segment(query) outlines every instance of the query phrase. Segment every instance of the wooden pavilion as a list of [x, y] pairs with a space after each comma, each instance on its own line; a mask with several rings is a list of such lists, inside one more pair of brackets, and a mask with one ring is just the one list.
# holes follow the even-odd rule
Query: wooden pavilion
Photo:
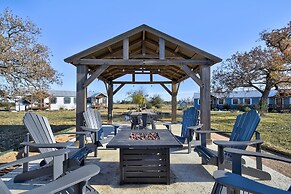
[[[176, 121], [177, 99], [177, 95], [179, 88], [181, 82], [190, 77], [200, 86], [200, 120], [204, 125], [204, 129], [210, 129], [210, 67], [216, 63], [221, 62], [220, 58], [188, 44], [155, 29], [146, 25], [142, 25], [76, 54], [65, 59], [65, 62], [75, 65], [77, 69], [76, 122], [77, 131], [83, 123], [84, 119], [82, 115], [86, 108], [86, 90], [89, 84], [96, 79], [102, 80], [105, 84], [108, 95], [108, 123], [112, 123], [113, 97], [125, 84], [159, 84], [172, 96], [172, 121]], [[136, 74], [149, 74], [149, 81], [136, 81]], [[119, 81], [115, 80], [127, 74], [132, 74], [131, 81]], [[154, 81], [154, 74], [164, 77], [166, 81]], [[166, 86], [166, 84], [171, 84], [171, 89]], [[113, 89], [114, 84], [119, 86]]]

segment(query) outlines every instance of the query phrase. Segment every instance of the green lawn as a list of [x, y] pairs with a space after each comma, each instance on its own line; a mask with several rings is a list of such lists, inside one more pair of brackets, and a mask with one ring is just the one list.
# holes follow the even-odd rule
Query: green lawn
[[[261, 137], [264, 141], [264, 146], [291, 155], [291, 142], [290, 138], [291, 132], [291, 114], [269, 113], [262, 117], [262, 119], [258, 129], [261, 133]], [[2, 152], [13, 148], [17, 148], [24, 138], [27, 131], [22, 124], [22, 119], [25, 113], [23, 112], [8, 112], [0, 111], [0, 152]], [[48, 118], [53, 130], [57, 131], [74, 127], [75, 123], [75, 111], [39, 111], [38, 113]], [[226, 130], [231, 130], [237, 114], [241, 114], [238, 112], [212, 112], [211, 125], [213, 129]], [[133, 107], [135, 105], [126, 105], [118, 104], [114, 106], [114, 122], [118, 122], [123, 120], [122, 113], [128, 111], [128, 106]], [[101, 112], [104, 122], [107, 118], [106, 114], [107, 110], [103, 109]], [[170, 112], [170, 107], [164, 107], [159, 111]], [[181, 120], [182, 111], [178, 111], [178, 116], [177, 120]], [[170, 117], [163, 118], [164, 121], [169, 121]]]

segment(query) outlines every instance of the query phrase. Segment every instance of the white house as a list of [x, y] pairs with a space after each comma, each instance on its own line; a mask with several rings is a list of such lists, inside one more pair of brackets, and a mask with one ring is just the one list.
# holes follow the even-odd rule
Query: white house
[[[76, 92], [74, 91], [51, 90], [50, 90], [48, 91], [50, 97], [44, 99], [44, 106], [46, 110], [58, 110], [63, 109], [68, 110], [72, 110], [76, 108]], [[89, 92], [87, 100], [88, 107], [98, 108], [101, 107], [107, 107], [107, 95], [101, 92], [97, 93], [95, 93]], [[22, 111], [31, 109], [34, 110], [38, 110], [39, 108], [39, 103], [35, 103], [32, 105], [27, 101], [23, 100], [19, 100], [16, 104], [16, 108], [15, 106], [16, 111]]]
[[76, 92], [74, 91], [65, 91], [55, 90], [51, 90], [49, 91], [50, 97], [44, 99], [44, 103], [48, 103], [49, 105], [49, 110], [59, 110], [61, 109], [72, 110], [76, 108]]

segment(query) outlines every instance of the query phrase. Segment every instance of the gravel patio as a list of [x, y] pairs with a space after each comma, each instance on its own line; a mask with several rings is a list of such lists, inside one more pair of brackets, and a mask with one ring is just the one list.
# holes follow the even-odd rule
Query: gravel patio
[[[187, 153], [187, 148], [179, 149], [171, 149], [171, 154], [170, 158], [171, 162], [171, 185], [157, 184], [129, 184], [119, 185], [119, 150], [107, 149], [105, 147], [99, 149], [97, 158], [93, 157], [93, 154], [87, 157], [86, 164], [93, 163], [98, 165], [101, 169], [99, 174], [91, 179], [90, 183], [100, 194], [115, 193], [124, 193], [129, 194], [138, 193], [142, 194], [143, 193], [187, 193], [211, 193], [214, 182], [212, 175], [217, 168], [216, 166], [206, 165], [201, 165], [201, 160], [195, 152]], [[26, 190], [30, 190], [44, 183], [43, 180], [31, 181], [21, 184], [14, 184], [12, 178], [17, 173], [21, 172], [21, 168], [19, 168], [1, 177], [1, 178], [13, 193], [19, 193]], [[263, 166], [263, 169], [271, 173], [272, 177], [272, 181], [262, 181], [266, 184], [286, 190], [290, 185], [291, 179], [279, 173], [268, 167]], [[245, 158], [248, 165], [255, 166], [255, 161], [249, 158]], [[173, 133], [179, 133], [179, 127], [178, 125], [174, 128]], [[158, 125], [157, 128], [163, 128], [163, 125]], [[211, 146], [215, 149], [214, 145]]]

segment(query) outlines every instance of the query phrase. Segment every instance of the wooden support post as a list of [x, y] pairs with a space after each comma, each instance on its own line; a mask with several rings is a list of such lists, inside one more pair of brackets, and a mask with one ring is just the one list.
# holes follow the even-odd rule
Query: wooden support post
[[159, 38], [159, 59], [160, 59], [164, 60], [165, 58], [165, 40], [163, 38]]
[[76, 130], [79, 131], [82, 129], [79, 127], [84, 125], [84, 123], [83, 113], [86, 109], [87, 88], [83, 86], [87, 78], [88, 68], [87, 66], [83, 65], [78, 65], [77, 68], [77, 77], [76, 82], [77, 80], [76, 89]]
[[123, 41], [123, 59], [127, 60], [128, 58], [129, 60], [129, 42], [128, 38], [125, 38]]
[[150, 76], [150, 82], [153, 82], [153, 75], [151, 71]]
[[107, 120], [108, 124], [112, 124], [113, 114], [113, 85], [112, 81], [108, 83], [108, 88], [107, 92], [108, 96], [108, 115]]
[[176, 82], [172, 82], [172, 103], [171, 101], [172, 109], [172, 122], [175, 122], [176, 121], [177, 113], [177, 92], [178, 92], [177, 88], [177, 84]]
[[[201, 65], [200, 68], [200, 78], [202, 82], [202, 86], [200, 86], [200, 121], [203, 125], [203, 130], [210, 130], [211, 128], [211, 120], [210, 116], [211, 106], [210, 87], [210, 66], [208, 65]], [[206, 142], [210, 143], [211, 142], [211, 138], [210, 134], [207, 134], [206, 138]]]

